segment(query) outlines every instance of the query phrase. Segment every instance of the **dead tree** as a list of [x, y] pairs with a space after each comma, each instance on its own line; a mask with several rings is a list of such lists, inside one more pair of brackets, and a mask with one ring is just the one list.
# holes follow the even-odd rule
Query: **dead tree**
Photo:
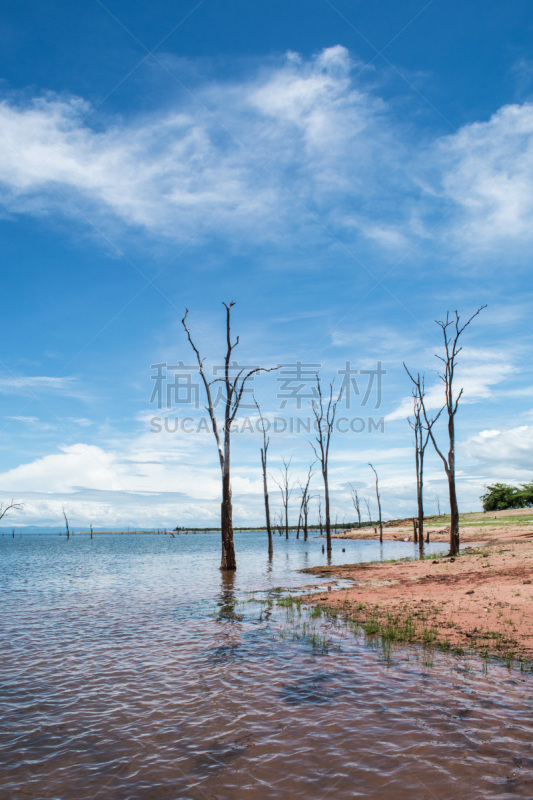
[[90, 538], [93, 539], [93, 527], [91, 523], [90, 528]]
[[304, 541], [308, 541], [308, 524], [309, 502], [310, 499], [309, 490], [310, 483], [313, 475], [314, 474], [312, 470], [313, 465], [312, 463], [309, 469], [305, 486], [302, 486], [302, 495], [299, 516], [299, 529], [303, 526]]
[[308, 523], [309, 508], [309, 504], [311, 497], [309, 493], [307, 493], [304, 504], [303, 509], [303, 519], [304, 537], [304, 541], [308, 541], [308, 532], [309, 528]]
[[318, 516], [319, 522], [320, 536], [324, 535], [323, 534], [323, 526], [322, 513], [321, 498], [322, 497], [318, 496]]
[[372, 521], [372, 517], [371, 512], [369, 499], [366, 497], [365, 496], [364, 501], [366, 506], [368, 517], [369, 523], [373, 522]]
[[290, 485], [289, 468], [292, 460], [292, 456], [288, 463], [284, 457], [283, 462], [284, 467], [281, 471], [281, 477], [280, 481], [274, 479], [280, 490], [281, 494], [285, 517], [285, 531], [286, 539], [290, 538], [289, 537], [288, 509], [290, 499], [294, 487]]
[[[21, 510], [25, 507], [23, 503], [14, 502], [12, 498], [10, 503], [5, 506], [4, 507], [4, 503], [0, 503], [0, 521], [12, 510]], [[13, 532], [13, 539], [14, 537], [14, 530]]]
[[378, 510], [378, 517], [380, 533], [380, 543], [384, 542], [383, 541], [383, 529], [382, 520], [381, 505], [379, 489], [378, 480], [378, 475], [375, 469], [370, 462], [369, 465], [375, 474], [376, 494]]
[[269, 557], [272, 557], [273, 553], [273, 540], [270, 516], [269, 498], [267, 476], [267, 455], [270, 439], [266, 434], [266, 430], [263, 417], [257, 400], [254, 398], [255, 403], [260, 417], [262, 427], [263, 439], [263, 446], [261, 449], [261, 459], [263, 479], [263, 484], [265, 511], [265, 515], [268, 540], [268, 549]]
[[[231, 309], [235, 304], [232, 300], [229, 304], [223, 303], [226, 309], [226, 354], [224, 364], [224, 377], [209, 381], [205, 372], [204, 361], [192, 339], [190, 331], [186, 323], [189, 309], [186, 309], [182, 322], [190, 344], [195, 353], [206, 394], [207, 404], [206, 409], [209, 414], [218, 450], [222, 477], [221, 528], [222, 549], [221, 570], [236, 570], [232, 514], [232, 501], [230, 465], [231, 426], [237, 414], [246, 383], [255, 373], [272, 370], [256, 367], [248, 370], [241, 368], [235, 377], [230, 376], [232, 354], [239, 342], [239, 337], [231, 341]], [[223, 383], [225, 387], [224, 410], [224, 422], [220, 431], [215, 413], [211, 389], [212, 385], [218, 382]]]
[[423, 553], [424, 537], [423, 482], [424, 456], [430, 435], [430, 430], [435, 420], [430, 420], [427, 426], [425, 425], [422, 405], [425, 394], [424, 385], [424, 379], [418, 372], [416, 379], [410, 375], [413, 385], [413, 420], [408, 418], [408, 422], [415, 435], [415, 460], [417, 503], [418, 516], [415, 531], [415, 541], [418, 541], [420, 553]]
[[[433, 445], [443, 464], [448, 483], [450, 503], [450, 556], [458, 556], [460, 543], [459, 522], [459, 514], [456, 490], [455, 471], [455, 417], [457, 413], [459, 401], [463, 393], [463, 387], [455, 396], [453, 383], [458, 356], [462, 349], [459, 345], [459, 340], [463, 332], [473, 320], [486, 306], [484, 305], [477, 310], [464, 324], [460, 326], [460, 318], [458, 312], [454, 311], [453, 319], [448, 311], [445, 321], [435, 321], [442, 331], [444, 348], [444, 355], [435, 355], [444, 365], [444, 372], [438, 374], [444, 385], [445, 401], [437, 415], [430, 420], [427, 414], [424, 398], [422, 398], [421, 405], [425, 423]], [[448, 445], [448, 456], [444, 454], [437, 444], [433, 431], [433, 426], [444, 410], [447, 415]]]
[[357, 490], [351, 483], [350, 488], [352, 500], [357, 515], [358, 521], [358, 528], [362, 527], [361, 526], [361, 518], [360, 501]]
[[320, 379], [317, 374], [317, 385], [318, 401], [312, 401], [312, 407], [315, 418], [317, 434], [316, 439], [317, 446], [312, 442], [310, 443], [314, 451], [316, 458], [320, 463], [324, 486], [325, 514], [325, 523], [327, 543], [326, 547], [328, 556], [332, 553], [331, 536], [330, 503], [329, 492], [328, 469], [329, 453], [338, 401], [333, 402], [333, 381], [330, 385], [329, 399], [325, 408], [321, 388]]
[[63, 507], [63, 511], [66, 527], [66, 531], [67, 539], [71, 538], [70, 537], [70, 533], [69, 522], [64, 508]]

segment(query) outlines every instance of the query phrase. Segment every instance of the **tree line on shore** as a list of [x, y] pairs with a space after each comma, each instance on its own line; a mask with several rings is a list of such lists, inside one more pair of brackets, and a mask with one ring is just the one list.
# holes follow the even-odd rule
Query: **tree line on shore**
[[522, 484], [518, 487], [503, 483], [496, 483], [486, 487], [487, 491], [481, 496], [484, 511], [491, 511], [513, 509], [521, 509], [533, 507], [533, 482]]

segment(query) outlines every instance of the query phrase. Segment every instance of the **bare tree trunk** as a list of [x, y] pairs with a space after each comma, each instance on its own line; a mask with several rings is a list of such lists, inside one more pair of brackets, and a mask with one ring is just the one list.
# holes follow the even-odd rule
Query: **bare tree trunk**
[[[445, 403], [439, 412], [432, 420], [428, 420], [423, 394], [419, 392], [420, 403], [429, 436], [436, 451], [442, 461], [448, 481], [450, 502], [450, 556], [458, 556], [460, 547], [459, 516], [455, 482], [455, 442], [454, 421], [463, 392], [463, 388], [455, 395], [453, 387], [457, 357], [462, 349], [458, 343], [461, 335], [474, 319], [486, 306], [481, 306], [461, 327], [459, 314], [455, 310], [455, 319], [451, 319], [448, 311], [445, 321], [437, 321], [437, 325], [441, 328], [443, 336], [444, 356], [436, 356], [444, 364], [444, 374], [438, 374], [444, 385], [445, 395]], [[449, 449], [447, 458], [438, 446], [432, 430], [433, 426], [445, 408], [448, 419], [448, 426]], [[417, 382], [404, 366], [415, 386]]]
[[221, 517], [222, 537], [222, 549], [221, 570], [236, 570], [236, 561], [233, 537], [232, 510], [232, 499], [229, 470], [223, 475], [222, 490]]
[[[214, 435], [216, 440], [222, 476], [221, 530], [222, 549], [221, 570], [236, 570], [236, 563], [233, 539], [232, 508], [232, 500], [230, 474], [230, 442], [231, 426], [237, 414], [246, 383], [254, 374], [270, 370], [258, 367], [250, 369], [247, 373], [243, 367], [233, 379], [230, 374], [233, 367], [231, 354], [240, 341], [238, 336], [233, 343], [231, 339], [231, 309], [234, 305], [234, 301], [222, 304], [226, 307], [226, 336], [227, 348], [224, 363], [224, 378], [208, 381], [205, 370], [204, 362], [197, 347], [194, 343], [186, 323], [188, 312], [187, 308], [182, 323], [190, 344], [195, 353], [207, 400], [207, 410], [210, 416]], [[224, 444], [222, 441], [212, 399], [211, 386], [220, 380], [224, 385], [226, 391], [224, 425]]]
[[64, 509], [63, 510], [64, 517], [65, 519], [66, 529], [67, 539], [71, 538], [70, 537], [70, 532], [68, 519], [66, 513]]
[[448, 421], [448, 431], [450, 444], [448, 456], [448, 467], [447, 474], [449, 490], [450, 508], [450, 556], [458, 556], [460, 545], [459, 520], [459, 512], [456, 492], [455, 473], [455, 444], [454, 415], [450, 415]]
[[425, 444], [423, 449], [417, 448], [416, 480], [417, 484], [417, 502], [418, 512], [417, 529], [419, 549], [420, 556], [422, 556], [424, 549], [424, 523], [423, 500], [423, 463]]
[[369, 499], [365, 497], [364, 500], [367, 510], [367, 511], [369, 522], [370, 524], [372, 521], [372, 517], [370, 507]]
[[350, 483], [350, 488], [352, 499], [356, 512], [358, 519], [358, 528], [362, 527], [361, 526], [361, 519], [360, 502], [358, 493], [356, 488]]
[[266, 436], [266, 431], [263, 419], [259, 405], [254, 397], [255, 403], [259, 413], [262, 425], [263, 439], [263, 448], [261, 448], [261, 459], [263, 478], [263, 484], [265, 511], [265, 515], [268, 540], [268, 551], [270, 559], [273, 555], [273, 540], [270, 516], [269, 497], [268, 491], [267, 468], [267, 458], [269, 443], [269, 437]]
[[373, 471], [375, 475], [376, 487], [376, 494], [378, 509], [378, 515], [380, 534], [380, 544], [384, 543], [383, 542], [383, 532], [382, 517], [380, 497], [379, 491], [378, 480], [378, 476], [376, 471], [374, 467], [369, 462], [369, 465]]
[[325, 410], [321, 389], [320, 380], [317, 374], [317, 391], [319, 402], [313, 402], [312, 406], [316, 424], [317, 434], [316, 440], [318, 447], [311, 443], [317, 459], [320, 463], [324, 486], [326, 542], [327, 555], [331, 556], [332, 551], [331, 536], [330, 501], [329, 493], [328, 472], [329, 453], [338, 400], [333, 403], [333, 381], [330, 385], [329, 399]]
[[300, 483], [302, 494], [299, 512], [297, 539], [299, 538], [299, 534], [303, 525], [304, 535], [304, 541], [307, 541], [308, 537], [308, 521], [309, 502], [310, 498], [309, 491], [310, 482], [312, 478], [313, 474], [312, 468], [314, 467], [312, 463], [308, 472], [306, 483], [303, 487]]
[[293, 489], [290, 484], [289, 469], [292, 460], [292, 456], [288, 463], [284, 457], [283, 462], [284, 467], [281, 471], [281, 482], [276, 481], [281, 493], [285, 517], [285, 531], [286, 539], [289, 540], [288, 505]]
[[326, 542], [327, 555], [331, 555], [332, 551], [331, 534], [330, 504], [328, 477], [326, 469], [323, 473], [324, 488], [325, 510], [325, 520]]
[[[415, 462], [418, 517], [416, 528], [415, 541], [418, 539], [420, 556], [423, 554], [424, 536], [423, 487], [423, 473], [425, 452], [431, 433], [431, 428], [436, 420], [427, 421], [423, 405], [425, 393], [424, 384], [424, 378], [418, 373], [416, 379], [406, 370], [414, 386], [413, 391], [413, 420], [407, 419], [415, 435]], [[426, 422], [424, 426], [423, 417]]]
[[265, 514], [266, 520], [266, 524], [268, 539], [268, 551], [270, 558], [273, 554], [273, 540], [271, 524], [270, 517], [269, 498], [267, 485], [266, 470], [266, 464], [265, 464], [263, 477], [264, 489]]
[[422, 484], [420, 484], [417, 500], [418, 502], [418, 519], [417, 523], [418, 533], [418, 538], [419, 550], [421, 556], [424, 551], [424, 538], [423, 495]]

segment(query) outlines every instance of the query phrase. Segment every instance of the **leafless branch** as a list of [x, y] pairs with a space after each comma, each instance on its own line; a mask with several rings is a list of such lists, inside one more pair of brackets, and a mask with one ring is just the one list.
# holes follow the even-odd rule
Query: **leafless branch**
[[0, 521], [7, 515], [9, 511], [14, 510], [21, 510], [25, 507], [23, 503], [15, 502], [14, 503], [13, 498], [8, 505], [4, 507], [4, 503], [0, 503]]

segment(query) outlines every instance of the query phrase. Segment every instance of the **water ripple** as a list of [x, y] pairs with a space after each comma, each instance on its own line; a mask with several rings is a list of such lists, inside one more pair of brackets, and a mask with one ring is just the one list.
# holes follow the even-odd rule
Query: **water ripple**
[[[263, 599], [277, 596], [276, 586], [302, 586], [310, 580], [296, 571], [306, 561], [323, 564], [319, 541], [301, 543], [280, 541], [272, 565], [257, 534], [238, 536], [239, 574], [232, 579], [222, 578], [217, 568], [218, 537], [145, 537], [59, 538], [0, 538], [2, 616], [0, 620], [0, 755], [2, 800], [94, 800], [191, 800], [357, 798], [388, 800], [516, 799], [533, 797], [532, 677], [491, 664], [484, 674], [481, 663], [434, 655], [430, 664], [424, 652], [405, 648], [390, 655], [337, 625], [316, 623], [329, 645], [319, 648], [304, 631], [305, 611], [301, 618], [284, 608], [257, 602], [248, 592], [261, 588]], [[376, 546], [346, 542], [346, 561], [375, 554]]]

